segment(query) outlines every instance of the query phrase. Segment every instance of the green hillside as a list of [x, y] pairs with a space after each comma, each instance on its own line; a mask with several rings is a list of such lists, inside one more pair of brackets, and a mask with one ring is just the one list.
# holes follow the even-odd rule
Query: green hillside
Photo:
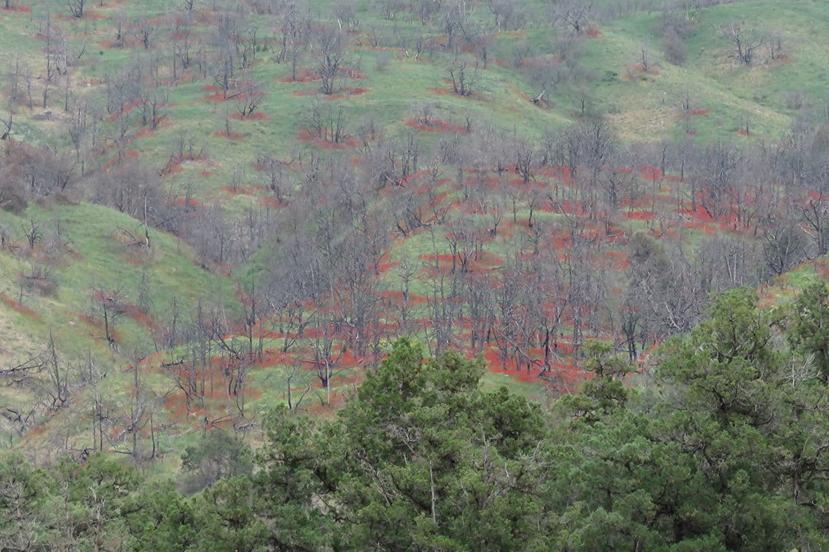
[[[755, 439], [769, 456], [783, 439], [775, 426], [717, 435], [716, 439], [741, 438], [746, 450], [728, 451], [728, 483], [706, 483], [706, 500], [733, 500], [742, 518], [724, 528], [727, 505], [712, 519], [687, 495], [675, 503], [626, 494], [626, 513], [588, 498], [590, 464], [561, 459], [569, 454], [604, 455], [611, 443], [626, 451], [647, 440], [669, 443], [638, 463], [664, 465], [686, 426], [652, 427], [644, 418], [668, 409], [672, 397], [701, 402], [694, 370], [668, 344], [705, 342], [715, 302], [735, 301], [769, 332], [767, 374], [741, 374], [764, 389], [780, 385], [784, 366], [812, 370], [816, 362], [783, 321], [797, 318], [802, 290], [815, 294], [828, 275], [829, 239], [829, 3], [819, 0], [531, 0], [176, 0], [0, 0], [0, 443], [36, 466], [62, 467], [44, 480], [44, 501], [76, 501], [58, 489], [74, 483], [71, 466], [99, 462], [136, 495], [136, 481], [177, 482], [167, 498], [193, 520], [200, 503], [238, 492], [238, 500], [276, 469], [304, 476], [300, 513], [286, 512], [301, 540], [256, 540], [280, 516], [258, 502], [238, 541], [216, 535], [216, 548], [195, 542], [146, 549], [283, 550], [455, 550], [560, 549], [708, 550], [819, 549], [827, 511], [822, 484], [789, 511], [781, 468], [739, 473]], [[442, 465], [446, 495], [458, 501], [438, 514], [452, 517], [466, 508], [549, 531], [552, 540], [524, 538], [526, 527], [477, 542], [438, 516], [434, 491], [424, 508], [425, 474], [446, 461], [434, 448], [414, 453], [416, 469], [383, 456], [374, 491], [347, 450], [361, 438], [352, 426], [341, 442], [330, 436], [352, 423], [406, 442], [381, 414], [397, 365], [417, 374], [411, 397], [388, 407], [426, 433], [435, 416], [458, 414], [459, 431], [440, 435], [465, 472]], [[564, 463], [584, 488], [568, 503], [562, 479], [543, 477], [548, 487], [534, 514], [509, 518], [528, 490], [488, 486], [502, 475], [475, 471], [488, 462], [488, 436], [470, 438], [473, 425], [507, 423], [514, 407], [534, 421], [514, 432], [551, 446], [529, 464], [496, 445], [506, 471]], [[135, 518], [115, 516], [107, 531], [66, 540], [79, 549], [137, 549]], [[801, 531], [802, 540], [734, 536], [795, 512], [806, 517], [776, 532]], [[687, 478], [710, 477], [698, 455], [682, 448], [683, 472], [663, 484], [689, 490]], [[635, 519], [641, 535], [593, 546], [591, 536]], [[491, 510], [466, 505], [466, 482], [508, 501]], [[400, 487], [381, 501], [386, 477], [410, 483], [416, 512], [400, 504]], [[385, 534], [404, 519], [411, 541], [368, 541], [373, 531]], [[307, 458], [267, 457], [282, 446], [314, 448]], [[348, 467], [342, 480], [326, 479], [326, 454]], [[2, 485], [18, 476], [0, 462], [0, 515], [9, 510]], [[786, 412], [785, 431], [797, 429], [786, 394], [768, 401]], [[701, 423], [731, 424], [697, 402]], [[772, 498], [755, 518], [750, 510], [753, 492]], [[611, 407], [622, 395], [635, 405], [615, 419]], [[37, 518], [53, 542], [60, 526], [53, 519]], [[802, 445], [821, 467], [824, 444]], [[11, 539], [0, 529], [0, 549], [27, 549]], [[234, 458], [214, 458], [212, 447], [239, 450]], [[592, 426], [604, 424], [599, 445], [590, 444]], [[321, 528], [318, 541], [304, 533], [316, 520]], [[575, 441], [551, 445], [577, 426]], [[618, 372], [604, 382], [601, 362]], [[528, 441], [517, 445], [521, 455], [534, 455]], [[820, 411], [809, 430], [826, 427]], [[207, 509], [203, 523], [221, 526]], [[301, 435], [286, 446], [287, 428]], [[347, 527], [341, 548], [333, 534]], [[758, 485], [765, 472], [775, 486]], [[806, 499], [817, 514], [802, 514]]]

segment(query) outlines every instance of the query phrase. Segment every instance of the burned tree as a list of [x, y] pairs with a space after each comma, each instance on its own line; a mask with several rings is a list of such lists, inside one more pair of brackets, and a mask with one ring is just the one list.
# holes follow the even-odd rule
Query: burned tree
[[744, 23], [732, 22], [721, 29], [722, 36], [730, 42], [733, 48], [732, 57], [742, 64], [747, 65], [751, 65], [755, 58], [757, 51], [763, 46], [765, 39], [754, 30], [746, 28]]
[[478, 71], [477, 63], [470, 65], [467, 60], [459, 59], [452, 64], [448, 69], [448, 73], [453, 92], [459, 96], [471, 96], [477, 83]]
[[339, 76], [343, 64], [345, 52], [346, 39], [342, 32], [334, 28], [323, 28], [317, 34], [316, 40], [318, 51], [318, 55], [317, 74], [321, 81], [320, 91], [327, 96], [333, 94], [336, 88], [336, 80]]
[[82, 18], [85, 12], [86, 0], [67, 0], [67, 6], [69, 10], [71, 16], [75, 18]]

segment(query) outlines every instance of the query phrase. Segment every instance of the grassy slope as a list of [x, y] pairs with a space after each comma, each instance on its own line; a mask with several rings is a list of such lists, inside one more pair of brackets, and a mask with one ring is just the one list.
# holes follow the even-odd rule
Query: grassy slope
[[[696, 14], [696, 33], [690, 38], [688, 62], [679, 68], [661, 60], [657, 14], [638, 14], [600, 27], [601, 36], [584, 41], [584, 62], [597, 76], [593, 82], [550, 91], [551, 106], [546, 110], [533, 106], [527, 98], [537, 93], [507, 61], [518, 40], [526, 40], [542, 49], [553, 38], [547, 30], [502, 34], [493, 47], [495, 58], [481, 74], [478, 95], [469, 99], [435, 92], [448, 86], [445, 79], [449, 57], [439, 53], [416, 61], [412, 52], [380, 52], [367, 47], [355, 47], [347, 63], [363, 72], [365, 79], [342, 81], [343, 86], [368, 88], [366, 93], [322, 103], [344, 108], [351, 129], [371, 117], [387, 136], [410, 132], [404, 122], [419, 104], [434, 103], [436, 116], [455, 123], [484, 120], [532, 137], [576, 121], [580, 90], [587, 88], [596, 110], [608, 112], [612, 125], [623, 139], [633, 141], [683, 135], [679, 106], [687, 92], [695, 108], [708, 109], [707, 114], [693, 118], [689, 126], [698, 140], [767, 139], [783, 135], [797, 113], [786, 106], [785, 93], [802, 91], [814, 106], [822, 100], [827, 77], [823, 61], [829, 53], [829, 36], [821, 30], [829, 15], [829, 4], [815, 0], [748, 0], [705, 9]], [[136, 301], [142, 268], [127, 261], [129, 254], [115, 236], [117, 228], [137, 229], [138, 222], [106, 208], [87, 205], [56, 205], [49, 207], [34, 206], [20, 216], [0, 212], [0, 220], [20, 241], [22, 228], [33, 217], [48, 227], [58, 220], [75, 256], [55, 269], [59, 287], [55, 297], [25, 296], [23, 303], [37, 313], [36, 319], [0, 303], [0, 330], [4, 335], [0, 360], [9, 361], [40, 349], [51, 329], [63, 355], [79, 363], [89, 350], [113, 366], [124, 366], [125, 358], [109, 350], [97, 329], [78, 320], [78, 314], [90, 312], [92, 288], [117, 289]], [[162, 167], [181, 135], [189, 135], [209, 152], [210, 161], [186, 164], [183, 171], [167, 180], [174, 190], [191, 186], [197, 198], [243, 208], [260, 204], [256, 196], [231, 196], [224, 191], [234, 171], [242, 167], [246, 184], [261, 184], [261, 177], [250, 167], [258, 154], [271, 152], [283, 159], [314, 147], [297, 142], [296, 136], [315, 97], [294, 92], [316, 90], [317, 83], [285, 83], [288, 68], [275, 63], [270, 52], [261, 52], [254, 74], [268, 92], [260, 109], [268, 120], [233, 122], [233, 130], [245, 134], [243, 141], [231, 141], [213, 134], [223, 127], [227, 105], [205, 101], [204, 81], [172, 87], [164, 125], [154, 133], [135, 138], [130, 145], [149, 166]], [[38, 74], [43, 43], [34, 36], [48, 10], [69, 33], [73, 51], [88, 47], [75, 72], [78, 83], [99, 79], [127, 63], [140, 49], [116, 50], [105, 45], [114, 32], [110, 19], [120, 12], [130, 16], [163, 14], [169, 4], [160, 0], [112, 3], [93, 8], [94, 18], [80, 22], [62, 16], [66, 9], [63, 0], [31, 1], [32, 12], [0, 13], [0, 50], [15, 53]], [[189, 249], [171, 236], [153, 232], [154, 255], [143, 264], [154, 298], [150, 314], [162, 320], [173, 296], [190, 301], [201, 295], [233, 298], [233, 286], [227, 278], [200, 269]], [[783, 34], [787, 62], [739, 68], [728, 56], [728, 47], [718, 29], [734, 19]], [[282, 401], [287, 367], [279, 362], [251, 376], [261, 395], [251, 399], [254, 410]], [[51, 123], [34, 120], [39, 109], [17, 113], [16, 139], [65, 146], [66, 136], [54, 136]], [[17, 298], [17, 275], [28, 268], [28, 259], [3, 252], [0, 256], [0, 291]], [[419, 23], [381, 20], [365, 1], [358, 10], [362, 25], [411, 36], [421, 31]], [[148, 330], [132, 320], [121, 319], [122, 353], [147, 346]], [[427, 235], [420, 234], [395, 246], [390, 258], [432, 253]], [[658, 71], [643, 75], [634, 68], [644, 43], [658, 62]], [[121, 370], [105, 383], [108, 395], [121, 397], [130, 376]], [[161, 395], [171, 384], [156, 373], [147, 381]], [[77, 413], [52, 422], [69, 431], [82, 417]], [[749, 119], [754, 138], [738, 137], [736, 131]], [[507, 381], [503, 374], [488, 374], [487, 386]], [[102, 94], [101, 88], [91, 85], [86, 93], [92, 101]], [[393, 57], [384, 71], [376, 63], [381, 54]], [[21, 399], [4, 388], [0, 401]], [[424, 133], [419, 138], [434, 143], [442, 136]], [[514, 383], [530, 395], [537, 393], [530, 385]], [[414, 293], [426, 293], [426, 286], [420, 281]], [[313, 59], [306, 58], [302, 66], [313, 67]], [[53, 99], [56, 117], [64, 116]], [[630, 220], [631, 229], [643, 224]], [[487, 17], [480, 9], [474, 17]]]

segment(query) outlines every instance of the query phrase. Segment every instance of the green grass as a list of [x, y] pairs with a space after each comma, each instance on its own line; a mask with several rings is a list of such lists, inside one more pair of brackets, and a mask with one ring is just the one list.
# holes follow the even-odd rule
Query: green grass
[[[436, 117], [456, 124], [491, 125], [533, 140], [580, 120], [579, 103], [586, 93], [591, 110], [603, 113], [624, 143], [684, 137], [688, 129], [697, 141], [770, 141], [786, 133], [794, 120], [825, 103], [829, 35], [824, 30], [829, 4], [818, 0], [746, 0], [693, 11], [694, 33], [688, 38], [688, 59], [681, 67], [669, 64], [660, 50], [659, 13], [637, 12], [600, 26], [600, 37], [582, 40], [580, 62], [594, 75], [590, 81], [560, 84], [546, 93], [551, 105], [539, 109], [528, 100], [539, 92], [522, 71], [510, 63], [515, 50], [527, 43], [535, 56], [551, 55], [554, 41], [564, 32], [547, 27], [546, 2], [534, 1], [528, 30], [493, 36], [487, 68], [480, 68], [473, 97], [459, 97], [448, 91], [447, 70], [453, 56], [438, 49], [417, 59], [412, 44], [416, 36], [437, 37], [440, 29], [403, 16], [391, 22], [381, 18], [376, 1], [362, 0], [355, 4], [362, 28], [408, 40], [409, 47], [382, 52], [366, 46], [351, 47], [346, 64], [363, 72], [364, 80], [341, 79], [341, 88], [366, 87], [366, 93], [324, 100], [311, 94], [319, 84], [282, 82], [290, 67], [275, 62], [275, 49], [259, 51], [251, 76], [263, 85], [266, 95], [259, 109], [268, 120], [232, 121], [232, 130], [243, 135], [240, 141], [217, 136], [234, 104], [207, 102], [209, 78], [169, 87], [169, 104], [163, 109], [166, 120], [157, 131], [130, 140], [124, 148], [137, 151], [143, 164], [160, 170], [183, 138], [206, 150], [208, 160], [184, 163], [182, 172], [164, 179], [165, 190], [179, 197], [189, 188], [202, 203], [223, 205], [233, 215], [264, 207], [259, 194], [230, 196], [224, 189], [239, 174], [242, 186], [262, 186], [265, 176], [254, 171], [253, 163], [260, 154], [272, 154], [283, 160], [320, 153], [319, 148], [296, 139], [315, 101], [333, 109], [342, 108], [349, 132], [371, 120], [385, 137], [405, 137], [415, 132], [404, 123], [426, 104], [431, 106]], [[80, 320], [80, 315], [94, 315], [93, 290], [120, 291], [128, 302], [137, 302], [143, 276], [153, 300], [148, 311], [158, 321], [168, 320], [174, 299], [184, 310], [206, 296], [237, 312], [234, 280], [261, 268], [267, 260], [262, 252], [230, 278], [201, 267], [195, 251], [170, 234], [152, 231], [152, 253], [140, 263], [118, 236], [123, 230], [135, 233], [141, 230], [140, 222], [106, 207], [83, 204], [32, 205], [20, 216], [0, 211], [0, 223], [19, 245], [23, 240], [23, 228], [33, 219], [48, 233], [59, 231], [69, 248], [51, 268], [58, 286], [54, 296], [24, 295], [22, 303], [38, 315], [33, 317], [0, 303], [0, 361], [9, 362], [40, 351], [51, 331], [65, 360], [80, 367], [91, 354], [113, 375], [100, 386], [114, 401], [124, 403], [131, 374], [122, 370], [133, 351], [151, 351], [153, 341], [146, 327], [125, 317], [118, 320], [119, 350], [113, 351], [102, 338], [99, 329]], [[43, 73], [43, 41], [35, 36], [47, 15], [67, 34], [78, 95], [94, 105], [103, 102], [105, 88], [96, 83], [146, 55], [140, 47], [112, 48], [105, 43], [114, 37], [113, 17], [161, 16], [171, 8], [164, 0], [93, 3], [92, 9], [102, 18], [68, 19], [65, 0], [31, 0], [32, 13], [0, 13], [0, 46], [6, 64], [17, 58], [36, 75]], [[719, 29], [735, 20], [764, 32], [777, 32], [783, 39], [785, 61], [742, 67], [729, 58], [729, 46]], [[34, 109], [17, 106], [14, 139], [66, 149], [69, 137], [52, 122], [40, 120], [40, 84], [36, 81]], [[257, 415], [285, 400], [286, 365], [254, 369], [248, 382], [261, 393], [248, 406]], [[19, 298], [18, 275], [31, 269], [32, 260], [22, 251], [0, 251], [0, 293]], [[435, 253], [431, 235], [423, 230], [393, 243], [388, 260], [418, 259]], [[503, 374], [486, 373], [482, 385], [487, 390], [504, 384], [532, 399], [542, 398], [541, 387], [516, 381]], [[69, 413], [47, 434], [81, 434], [84, 426], [84, 394]], [[162, 436], [162, 449], [178, 451], [199, 434], [186, 421]], [[774, 292], [784, 297], [814, 278], [815, 270], [806, 266], [784, 278]], [[486, 247], [487, 252], [504, 257], [516, 247], [504, 233]], [[168, 377], [148, 373], [146, 385], [160, 397], [171, 388]], [[416, 133], [425, 153], [453, 135]], [[658, 68], [646, 74], [636, 69], [643, 44]], [[410, 283], [412, 294], [429, 295], [433, 284], [421, 274]], [[708, 111], [683, 122], [680, 105], [687, 94], [694, 108]], [[0, 405], [32, 399], [15, 390], [0, 391]], [[384, 275], [380, 287], [400, 290], [400, 276], [394, 268]], [[48, 109], [63, 120], [61, 90], [53, 89]], [[168, 29], [159, 29], [153, 54], [168, 51]], [[802, 93], [808, 106], [797, 111], [786, 100], [789, 93]], [[482, 2], [470, 16], [477, 24], [491, 20]], [[314, 1], [315, 15], [329, 13], [336, 0]], [[439, 253], [447, 253], [445, 231], [439, 228], [433, 237]], [[623, 220], [625, 231], [649, 230], [645, 221]], [[265, 36], [274, 26], [265, 18], [250, 18]], [[561, 216], [537, 210], [536, 218], [560, 223]], [[291, 188], [299, 190], [302, 175], [288, 171]], [[309, 53], [299, 65], [312, 70], [317, 60]], [[688, 229], [691, 243], [698, 244], [705, 234]], [[413, 317], [428, 316], [428, 305], [413, 308]], [[137, 111], [127, 115], [134, 134], [139, 116]], [[313, 374], [303, 372], [297, 387], [314, 380]], [[201, 23], [194, 32], [207, 35], [213, 27]], [[748, 122], [752, 135], [738, 136], [737, 131]], [[342, 156], [360, 156], [359, 150], [344, 150]], [[173, 470], [177, 462], [167, 457], [163, 464]], [[378, 65], [382, 55], [390, 58], [384, 69]], [[525, 221], [528, 211], [522, 206], [518, 216]], [[105, 131], [112, 131], [116, 124], [105, 122]], [[506, 208], [504, 222], [512, 217]]]

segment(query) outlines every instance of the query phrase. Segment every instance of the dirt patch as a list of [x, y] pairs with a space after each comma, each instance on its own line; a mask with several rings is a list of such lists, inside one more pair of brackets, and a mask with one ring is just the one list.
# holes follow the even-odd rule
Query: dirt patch
[[264, 206], [270, 208], [280, 208], [285, 207], [285, 204], [279, 201], [276, 197], [270, 196], [265, 196], [260, 198], [260, 203]]
[[[227, 413], [232, 411], [231, 404], [237, 399], [230, 391], [229, 381], [236, 368], [233, 359], [212, 358], [207, 366], [194, 368], [187, 362], [161, 368], [166, 372], [171, 373], [175, 377], [186, 378], [189, 370], [198, 376], [198, 396], [193, 397], [189, 404], [185, 393], [178, 389], [164, 399], [163, 404], [168, 413], [178, 421], [183, 422], [189, 419], [193, 425], [212, 427], [219, 427], [230, 422], [232, 417]], [[246, 400], [255, 399], [261, 397], [261, 391], [248, 384], [243, 387], [242, 392]]]
[[[98, 320], [91, 315], [86, 313], [80, 314], [80, 313], [76, 315], [78, 319], [82, 321], [92, 329], [95, 331], [92, 334], [94, 337], [106, 340], [105, 330], [103, 322]], [[117, 329], [111, 327], [109, 328], [110, 338], [115, 342], [121, 342], [121, 336]]]
[[40, 315], [29, 307], [12, 298], [4, 293], [0, 293], [0, 301], [8, 307], [22, 315], [34, 319], [40, 319]]
[[586, 211], [582, 202], [578, 200], [563, 200], [555, 203], [555, 212], [559, 212], [565, 214], [580, 216], [586, 216]]
[[121, 117], [130, 113], [139, 107], [143, 106], [145, 102], [143, 99], [137, 99], [123, 105], [120, 110], [110, 114], [107, 119], [111, 122], [117, 121]]
[[630, 260], [626, 252], [615, 250], [610, 250], [608, 251], [604, 251], [600, 258], [604, 260], [608, 266], [614, 270], [624, 271], [630, 268]]
[[10, 13], [30, 13], [32, 9], [28, 6], [22, 5], [15, 6], [13, 5], [6, 8], [0, 8], [0, 11]]
[[78, 18], [71, 15], [67, 13], [58, 15], [58, 19], [65, 21], [70, 22], [97, 21], [101, 20], [106, 18], [106, 15], [99, 12], [95, 10], [90, 8], [91, 9], [85, 9], [84, 12], [83, 17]]
[[248, 115], [243, 115], [239, 112], [234, 112], [230, 117], [235, 120], [240, 121], [266, 121], [271, 119], [265, 112], [258, 111]]
[[657, 167], [650, 165], [643, 165], [639, 170], [640, 177], [646, 180], [652, 181], [661, 180], [664, 176], [661, 170]]
[[439, 119], [432, 119], [427, 122], [422, 121], [413, 118], [406, 120], [405, 124], [409, 127], [420, 131], [427, 132], [445, 133], [466, 134], [467, 130], [465, 126], [455, 124]]
[[292, 76], [288, 75], [277, 80], [282, 83], [306, 83], [315, 81], [320, 80], [318, 73], [312, 70], [308, 69], [301, 69], [297, 71], [296, 79], [292, 78]]
[[159, 173], [162, 177], [183, 172], [182, 164], [189, 161], [208, 161], [208, 157], [204, 153], [185, 152], [183, 153], [178, 153], [171, 156], [168, 161]]
[[649, 210], [641, 210], [639, 211], [628, 211], [624, 214], [628, 219], [635, 220], [641, 220], [646, 221], [653, 220], [656, 216], [656, 212]]
[[158, 129], [168, 127], [170, 124], [170, 118], [166, 115], [159, 118], [156, 124], [156, 128], [154, 129], [148, 126], [142, 127], [136, 131], [133, 137], [135, 139], [145, 138], [154, 135]]
[[[227, 101], [231, 98], [222, 91], [218, 91], [206, 95], [203, 99], [209, 103], [222, 103]], [[212, 86], [211, 84], [207, 86]]]
[[174, 205], [181, 207], [194, 208], [198, 208], [203, 207], [203, 203], [198, 200], [194, 198], [176, 197], [173, 201]]
[[161, 327], [158, 323], [152, 316], [136, 305], [128, 304], [123, 304], [122, 308], [124, 315], [128, 317], [146, 328], [154, 332], [158, 331]]
[[220, 130], [213, 133], [213, 135], [219, 137], [231, 140], [232, 141], [241, 141], [246, 138], [246, 134], [242, 133], [238, 133], [233, 131], [228, 132], [227, 130]]
[[407, 297], [404, 297], [404, 293], [399, 290], [385, 290], [380, 293], [381, 297], [390, 303], [396, 305], [403, 305], [404, 303], [410, 305], [420, 305], [428, 303], [428, 296], [409, 293]]
[[364, 87], [352, 87], [350, 88], [344, 88], [339, 90], [338, 93], [324, 96], [326, 100], [335, 100], [342, 99], [347, 97], [363, 95], [369, 91], [369, 89]]
[[299, 129], [297, 132], [297, 138], [303, 142], [312, 144], [321, 149], [333, 150], [355, 148], [359, 146], [359, 141], [354, 137], [349, 136], [343, 138], [338, 142], [333, 142], [316, 137], [312, 132], [307, 129]]
[[695, 210], [692, 210], [690, 207], [685, 209], [680, 209], [679, 213], [686, 216], [691, 217], [697, 221], [705, 223], [713, 221], [713, 218], [707, 210], [703, 208], [701, 204], [697, 203]]
[[295, 90], [293, 93], [294, 96], [312, 96], [319, 95], [325, 99], [331, 101], [337, 100], [353, 96], [361, 95], [367, 93], [370, 89], [362, 87], [348, 87], [339, 89], [336, 93], [325, 95], [318, 89], [311, 89]]
[[549, 178], [554, 178], [561, 181], [563, 183], [569, 185], [573, 183], [572, 172], [571, 167], [560, 165], [549, 165], [541, 168], [538, 172], [539, 175]]
[[222, 191], [228, 194], [235, 196], [239, 195], [254, 196], [258, 195], [262, 190], [261, 186], [222, 186]]
[[499, 351], [493, 348], [489, 348], [484, 352], [487, 368], [490, 372], [508, 375], [512, 378], [525, 383], [544, 383], [559, 382], [569, 387], [584, 379], [585, 374], [570, 362], [550, 362], [550, 366], [545, 366], [543, 359], [543, 351], [535, 350], [530, 352], [529, 358], [523, 358], [519, 361], [514, 358], [504, 359]]
[[359, 69], [348, 67], [341, 69], [342, 75], [346, 78], [354, 80], [361, 80], [365, 79], [365, 75]]

